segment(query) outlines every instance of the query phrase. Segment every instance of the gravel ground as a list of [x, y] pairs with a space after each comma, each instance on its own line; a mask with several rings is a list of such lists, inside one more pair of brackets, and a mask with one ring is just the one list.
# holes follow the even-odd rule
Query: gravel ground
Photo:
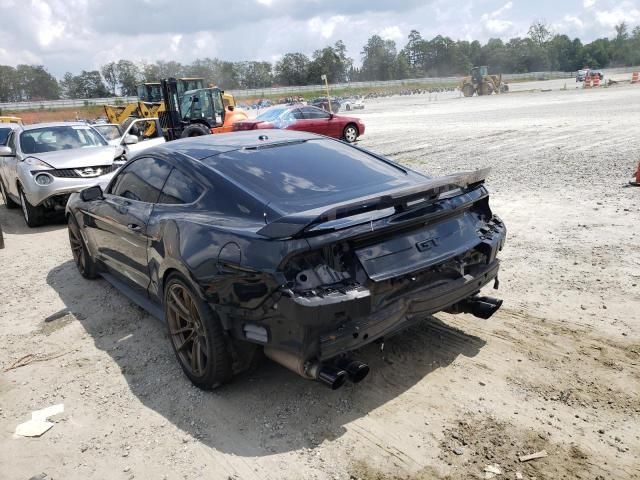
[[[422, 171], [440, 174], [491, 166], [492, 206], [509, 227], [498, 294], [506, 304], [491, 320], [442, 314], [386, 342], [384, 350], [370, 345], [358, 354], [373, 370], [365, 382], [333, 392], [270, 363], [211, 394], [193, 388], [179, 370], [162, 325], [126, 300], [104, 281], [85, 282], [74, 270], [64, 224], [28, 230], [17, 211], [0, 208], [0, 221], [5, 232], [6, 250], [0, 250], [0, 369], [0, 479], [26, 479], [43, 471], [55, 479], [379, 479], [486, 478], [486, 466], [497, 466], [503, 479], [640, 479], [640, 190], [625, 186], [640, 157], [640, 85], [605, 89], [523, 93], [460, 100], [456, 95], [396, 97], [370, 101], [360, 114], [368, 128], [359, 144]], [[15, 426], [29, 419], [31, 411], [64, 402], [65, 412], [54, 418], [55, 426], [40, 438], [14, 437]], [[546, 458], [521, 463], [518, 455], [546, 450]], [[5, 371], [26, 354], [32, 363]]]

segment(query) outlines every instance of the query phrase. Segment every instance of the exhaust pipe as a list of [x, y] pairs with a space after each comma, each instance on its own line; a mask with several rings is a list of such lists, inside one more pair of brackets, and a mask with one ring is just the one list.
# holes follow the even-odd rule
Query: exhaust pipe
[[503, 300], [485, 296], [478, 296], [466, 299], [453, 306], [450, 310], [453, 313], [470, 313], [475, 316], [482, 319], [488, 319], [503, 305]]
[[357, 360], [352, 359], [348, 358], [340, 358], [336, 363], [337, 367], [344, 370], [348, 375], [351, 382], [355, 384], [363, 380], [369, 373], [370, 369], [368, 365]]
[[480, 297], [476, 297], [472, 299], [471, 308], [471, 313], [476, 316], [482, 319], [487, 319], [491, 317], [503, 304], [503, 300], [491, 297], [485, 296]]
[[335, 390], [343, 386], [348, 376], [347, 372], [341, 368], [322, 364], [316, 361], [306, 361], [292, 353], [268, 347], [264, 347], [264, 352], [267, 357], [303, 377], [304, 378], [318, 381], [328, 386], [333, 390]]
[[332, 390], [336, 390], [344, 385], [346, 381], [347, 377], [347, 372], [341, 369], [334, 367], [324, 365], [326, 366], [319, 366], [315, 379], [331, 388]]

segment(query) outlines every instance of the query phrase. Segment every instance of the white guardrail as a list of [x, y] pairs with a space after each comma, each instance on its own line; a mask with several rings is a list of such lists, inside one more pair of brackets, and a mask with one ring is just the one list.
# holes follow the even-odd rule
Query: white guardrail
[[[0, 103], [0, 108], [4, 111], [12, 111], [57, 108], [67, 108], [111, 104], [120, 104], [138, 101], [138, 97], [133, 96], [129, 97], [119, 97], [41, 101], [6, 103]], [[385, 81], [354, 82], [331, 84], [330, 89], [350, 89], [395, 87], [406, 85], [419, 85], [450, 84], [459, 82], [461, 77], [457, 76], [450, 77], [431, 77]], [[229, 90], [230, 93], [239, 98], [246, 97], [259, 98], [266, 95], [303, 94], [301, 93], [324, 91], [324, 84], [300, 86], [275, 87], [239, 90]], [[574, 78], [577, 72], [568, 72], [553, 71], [549, 72], [534, 72], [518, 74], [504, 74], [503, 78], [507, 81], [512, 81], [528, 79], [537, 80], [543, 80], [563, 78]], [[640, 67], [624, 67], [620, 68], [604, 69], [605, 76], [612, 74], [628, 73], [640, 71]]]
[[37, 101], [6, 103], [0, 103], [0, 108], [4, 111], [35, 110], [39, 109], [43, 110], [51, 108], [68, 108], [90, 106], [100, 106], [108, 104], [115, 105], [139, 101], [137, 96], [131, 96], [129, 97], [115, 97], [101, 98], [79, 99], [54, 100], [46, 101]]

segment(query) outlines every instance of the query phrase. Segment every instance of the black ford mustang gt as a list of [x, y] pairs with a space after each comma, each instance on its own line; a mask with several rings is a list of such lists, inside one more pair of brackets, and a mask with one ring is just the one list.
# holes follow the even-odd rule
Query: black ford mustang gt
[[484, 171], [429, 178], [370, 152], [322, 136], [282, 130], [211, 135], [176, 141], [147, 150], [121, 167], [104, 192], [96, 185], [70, 197], [67, 208], [70, 243], [79, 272], [86, 278], [104, 277], [149, 312], [166, 321], [174, 351], [186, 375], [200, 388], [214, 388], [248, 367], [259, 352], [299, 374], [337, 388], [346, 380], [361, 381], [370, 368], [352, 357], [351, 352], [364, 345], [390, 335], [438, 311], [467, 312], [486, 319], [500, 307], [501, 300], [477, 295], [481, 288], [493, 280], [496, 287], [499, 262], [496, 257], [505, 240], [505, 226], [490, 210]]

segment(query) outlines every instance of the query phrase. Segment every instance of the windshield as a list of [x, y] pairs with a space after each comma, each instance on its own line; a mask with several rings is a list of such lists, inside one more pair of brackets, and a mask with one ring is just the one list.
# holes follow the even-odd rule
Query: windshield
[[286, 108], [280, 108], [276, 107], [268, 110], [256, 117], [256, 120], [261, 121], [273, 121], [278, 118], [281, 114], [287, 110]]
[[271, 205], [284, 212], [302, 211], [388, 190], [414, 183], [402, 169], [354, 148], [333, 140], [312, 140], [253, 150], [236, 150], [211, 157], [204, 161], [221, 173]]
[[83, 148], [107, 145], [107, 141], [89, 126], [54, 126], [52, 127], [45, 127], [22, 132], [20, 139], [20, 145], [23, 152], [27, 154], [42, 153], [62, 150]]
[[5, 146], [6, 146], [9, 135], [11, 133], [11, 129], [7, 128], [0, 128], [0, 145]]
[[118, 126], [114, 125], [94, 125], [94, 129], [98, 131], [105, 139], [110, 140], [115, 140], [120, 138], [121, 134]]

